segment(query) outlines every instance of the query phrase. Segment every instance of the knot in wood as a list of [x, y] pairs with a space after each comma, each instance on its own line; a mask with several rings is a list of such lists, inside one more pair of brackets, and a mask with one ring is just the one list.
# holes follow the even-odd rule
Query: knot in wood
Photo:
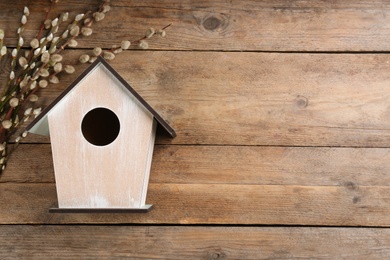
[[358, 190], [358, 185], [355, 183], [351, 181], [348, 181], [344, 183], [345, 188], [349, 190], [356, 191], [354, 190]]
[[207, 253], [206, 259], [213, 260], [220, 259], [224, 259], [226, 258], [226, 254], [221, 250], [223, 249], [214, 249], [216, 250], [212, 250], [208, 252]]
[[227, 15], [220, 13], [216, 14], [210, 14], [204, 17], [202, 17], [197, 20], [200, 27], [204, 29], [206, 32], [214, 34], [220, 34], [225, 32], [229, 24], [229, 18]]
[[307, 98], [303, 96], [300, 95], [299, 94], [295, 100], [296, 106], [300, 108], [305, 108], [308, 106], [308, 102], [309, 103]]
[[203, 25], [203, 27], [207, 30], [213, 31], [214, 30], [221, 26], [221, 21], [216, 17], [215, 16], [211, 16], [204, 20]]

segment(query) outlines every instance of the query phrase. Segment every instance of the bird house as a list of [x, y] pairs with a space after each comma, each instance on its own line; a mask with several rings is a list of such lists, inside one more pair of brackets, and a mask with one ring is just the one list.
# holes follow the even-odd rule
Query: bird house
[[28, 132], [43, 135], [50, 135], [58, 201], [58, 209], [51, 211], [70, 212], [83, 212], [93, 211], [124, 212], [128, 211], [147, 212], [152, 205], [145, 205], [157, 125], [161, 126], [170, 136], [175, 137], [175, 131], [110, 65], [104, 59], [100, 57], [85, 71], [28, 126]]

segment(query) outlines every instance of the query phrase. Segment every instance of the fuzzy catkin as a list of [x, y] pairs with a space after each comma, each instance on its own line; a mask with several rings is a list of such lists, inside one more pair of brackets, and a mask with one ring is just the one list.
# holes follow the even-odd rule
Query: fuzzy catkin
[[77, 36], [78, 35], [80, 31], [80, 27], [76, 25], [70, 30], [70, 35], [75, 36]]
[[61, 61], [63, 57], [59, 54], [54, 54], [51, 56], [51, 60], [56, 63], [56, 62], [60, 62]]
[[148, 46], [149, 48], [148, 42], [147, 42], [143, 40], [140, 41], [138, 46], [142, 49], [148, 49]]
[[149, 28], [145, 33], [145, 37], [147, 38], [151, 38], [154, 34], [155, 32], [154, 28]]
[[71, 39], [69, 42], [68, 46], [73, 48], [77, 46], [78, 44], [78, 43], [75, 39]]
[[105, 18], [105, 14], [101, 12], [95, 12], [93, 15], [94, 18], [96, 22], [103, 20]]
[[13, 108], [17, 107], [19, 103], [19, 99], [17, 98], [13, 98], [11, 99], [10, 99], [9, 103], [12, 108]]
[[50, 60], [50, 54], [48, 52], [44, 52], [41, 56], [41, 62], [46, 63], [48, 63]]
[[55, 64], [53, 68], [56, 73], [58, 73], [62, 71], [62, 63], [59, 62]]
[[67, 74], [71, 74], [75, 72], [75, 68], [71, 65], [66, 65], [64, 66], [64, 70]]
[[33, 94], [29, 97], [29, 101], [31, 102], [35, 102], [39, 100], [37, 99], [39, 99], [37, 95]]
[[102, 48], [98, 47], [96, 47], [92, 50], [94, 51], [92, 51], [94, 56], [99, 56], [102, 52]]
[[85, 36], [90, 36], [92, 33], [93, 32], [91, 28], [87, 27], [83, 27], [81, 30], [82, 35]]
[[12, 122], [9, 120], [4, 120], [2, 123], [2, 125], [4, 129], [8, 129], [12, 127]]
[[130, 41], [122, 41], [121, 44], [121, 48], [124, 50], [126, 50], [130, 47], [131, 43]]
[[111, 52], [106, 51], [105, 53], [104, 51], [103, 57], [107, 60], [113, 60], [115, 58], [115, 54]]
[[84, 63], [88, 62], [89, 58], [90, 59], [89, 55], [85, 54], [84, 54], [79, 57], [79, 61], [80, 63]]
[[48, 84], [47, 80], [40, 80], [38, 84], [40, 88], [46, 88]]
[[51, 82], [49, 83], [58, 84], [59, 82], [59, 81], [58, 77], [53, 75], [54, 76], [51, 76], [49, 80]]

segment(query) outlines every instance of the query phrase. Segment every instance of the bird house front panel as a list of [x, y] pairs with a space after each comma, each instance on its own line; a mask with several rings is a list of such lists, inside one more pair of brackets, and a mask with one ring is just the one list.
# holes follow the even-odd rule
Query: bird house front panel
[[98, 65], [73, 88], [48, 114], [48, 118], [57, 187], [58, 199], [60, 208], [138, 208], [145, 205], [146, 193], [153, 150], [156, 126], [153, 116], [123, 85], [105, 66]]

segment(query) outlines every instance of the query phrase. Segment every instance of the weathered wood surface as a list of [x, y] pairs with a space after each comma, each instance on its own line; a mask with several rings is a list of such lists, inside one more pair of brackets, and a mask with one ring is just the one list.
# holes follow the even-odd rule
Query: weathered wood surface
[[103, 224], [107, 223], [202, 224], [257, 224], [341, 226], [381, 226], [390, 227], [390, 188], [386, 186], [373, 187], [369, 186], [354, 186], [352, 182], [344, 187], [324, 186], [274, 185], [202, 184], [149, 184], [146, 204], [154, 204], [154, 209], [146, 214], [57, 214], [49, 213], [48, 209], [57, 205], [56, 193], [54, 184], [22, 184], [2, 183], [0, 187], [0, 207], [2, 211], [0, 218], [0, 224], [21, 224], [25, 223], [38, 224], [63, 224], [76, 223]]
[[[0, 179], [0, 258], [46, 257], [63, 258], [70, 256], [95, 259], [118, 257], [183, 259], [188, 258], [253, 258], [355, 258], [389, 259], [390, 195], [390, 134], [390, 77], [390, 57], [387, 53], [390, 49], [390, 5], [381, 0], [363, 1], [220, 1], [172, 1], [168, 2], [112, 0], [112, 10], [103, 22], [95, 24], [93, 36], [80, 39], [78, 49], [67, 52], [64, 64], [75, 64], [78, 57], [96, 46], [108, 48], [124, 39], [138, 39], [150, 25], [156, 28], [172, 23], [167, 38], [151, 39], [150, 44], [152, 51], [125, 51], [110, 63], [177, 130], [178, 136], [173, 140], [159, 135], [155, 149], [147, 201], [155, 206], [149, 214], [49, 214], [48, 209], [57, 203], [49, 139], [30, 135], [9, 160], [8, 169]], [[24, 5], [29, 5], [31, 13], [25, 33], [26, 44], [36, 33], [49, 2], [20, 0], [12, 4], [0, 2], [0, 27], [6, 30], [5, 42], [12, 46], [16, 41], [15, 34]], [[61, 83], [45, 90], [43, 104], [48, 104], [87, 66], [81, 64], [73, 76], [60, 75]], [[97, 0], [77, 1], [63, 0], [52, 11], [85, 12], [98, 4]]]
[[60, 226], [0, 226], [0, 258], [5, 259], [36, 258], [43, 259], [50, 258], [60, 259], [72, 257], [79, 259], [104, 259], [121, 258], [154, 259], [293, 259], [297, 258], [324, 259], [387, 259], [390, 252], [390, 230], [374, 228], [359, 229], [353, 228], [339, 228], [249, 227], [204, 227], [184, 226], [180, 227], [168, 226], [70, 226], [65, 229]]
[[[138, 39], [149, 26], [160, 28], [170, 23], [174, 24], [169, 30], [169, 40], [152, 41], [151, 48], [156, 49], [177, 50], [262, 51], [389, 51], [390, 19], [389, 13], [390, 7], [386, 1], [379, 0], [365, 1], [356, 1], [352, 0], [344, 1], [289, 1], [279, 0], [255, 1], [228, 1], [224, 0], [212, 1], [146, 1], [131, 1], [121, 0], [112, 2], [112, 11], [108, 13], [104, 21], [94, 25], [95, 34], [90, 37], [80, 41], [79, 47], [93, 47], [97, 45], [109, 48], [124, 39]], [[6, 1], [0, 2], [0, 25], [5, 25], [7, 36], [6, 41], [15, 44], [16, 40], [15, 29], [20, 20], [20, 14], [27, 3], [31, 7], [31, 13], [29, 25], [26, 29], [26, 36], [31, 37], [37, 33], [39, 25], [44, 18], [44, 10], [48, 8], [48, 1], [43, 0], [31, 2], [27, 0], [21, 0], [11, 5]], [[92, 0], [84, 1], [70, 0], [59, 2], [53, 10], [53, 14], [62, 11], [85, 12], [93, 9], [100, 1]], [[116, 38], [118, 42], [112, 42]]]
[[[106, 215], [92, 214], [62, 215], [48, 213], [48, 209], [57, 205], [50, 145], [46, 144], [22, 144], [13, 156], [8, 169], [2, 177], [0, 187], [1, 207], [5, 211], [0, 217], [0, 223], [111, 223], [150, 223], [221, 224], [261, 224], [369, 226], [390, 226], [389, 207], [390, 190], [388, 172], [390, 167], [389, 160], [390, 154], [388, 148], [332, 148], [298, 147], [202, 146], [156, 145], [147, 201], [155, 205], [154, 210], [146, 215], [130, 215], [122, 214]], [[35, 160], [29, 161], [35, 156]]]
[[[353, 187], [357, 188], [361, 185], [375, 187], [388, 186], [390, 182], [390, 148], [345, 148], [291, 147], [262, 147], [240, 146], [156, 145], [154, 153], [150, 178], [150, 183], [163, 184], [233, 184], [244, 185], [248, 184], [259, 185], [287, 185]], [[0, 179], [0, 183], [54, 183], [54, 174], [50, 144], [21, 144], [12, 156], [7, 169]]]
[[[249, 145], [318, 146], [390, 147], [390, 77], [388, 77], [390, 54], [301, 54], [216, 52], [129, 52], [119, 54], [111, 64], [155, 109], [177, 129], [177, 138], [158, 138], [157, 143], [190, 144]], [[76, 77], [63, 75], [63, 83], [44, 90], [43, 94], [49, 103]], [[66, 59], [76, 59], [82, 52], [75, 52]], [[41, 138], [34, 139], [31, 135], [27, 142], [42, 142]], [[80, 71], [88, 65], [79, 66]]]

